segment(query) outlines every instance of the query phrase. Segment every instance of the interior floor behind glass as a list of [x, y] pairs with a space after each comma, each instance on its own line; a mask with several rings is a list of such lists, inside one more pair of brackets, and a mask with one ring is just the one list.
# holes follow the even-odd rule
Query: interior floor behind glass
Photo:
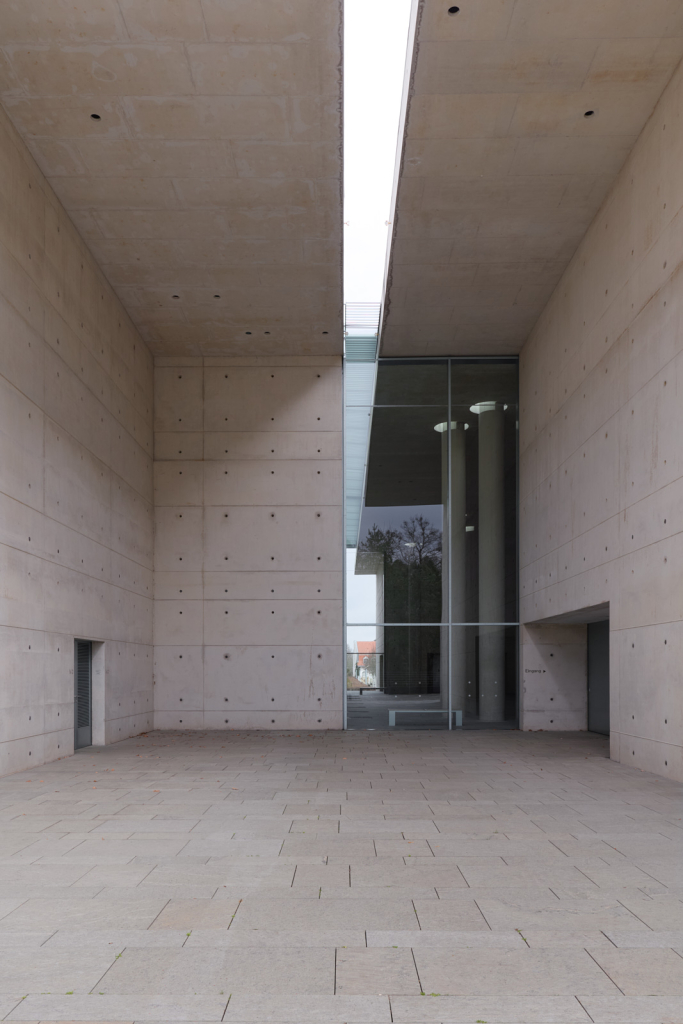
[[368, 729], [385, 730], [390, 727], [389, 712], [399, 712], [395, 721], [395, 727], [418, 729], [448, 729], [448, 713], [441, 708], [441, 695], [429, 696], [398, 695], [384, 694], [380, 690], [359, 692], [349, 691], [347, 695], [347, 728], [352, 729]]

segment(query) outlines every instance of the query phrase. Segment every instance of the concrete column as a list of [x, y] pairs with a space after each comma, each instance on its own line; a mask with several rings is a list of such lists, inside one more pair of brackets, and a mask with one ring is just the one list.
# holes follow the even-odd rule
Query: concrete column
[[[479, 403], [471, 408], [479, 417], [478, 467], [479, 471], [479, 623], [499, 623], [504, 621], [505, 608], [504, 593], [505, 572], [504, 553], [504, 406], [491, 401]], [[505, 632], [502, 626], [481, 625], [479, 631], [479, 721], [502, 721], [504, 717], [505, 694], [504, 661]]]
[[[465, 434], [468, 424], [452, 421], [450, 433], [450, 474], [449, 467], [448, 431], [445, 423], [434, 428], [440, 430], [442, 439], [442, 494], [443, 516], [442, 553], [442, 622], [446, 624], [450, 621], [464, 622], [466, 593], [465, 559], [466, 555], [465, 540], [466, 488]], [[444, 626], [441, 632], [441, 706], [447, 709], [449, 688], [451, 692], [451, 706], [453, 710], [463, 710], [465, 706], [466, 668], [466, 641], [464, 629]], [[451, 634], [451, 647], [449, 660], [448, 639], [449, 629]], [[449, 585], [451, 603], [449, 621]]]

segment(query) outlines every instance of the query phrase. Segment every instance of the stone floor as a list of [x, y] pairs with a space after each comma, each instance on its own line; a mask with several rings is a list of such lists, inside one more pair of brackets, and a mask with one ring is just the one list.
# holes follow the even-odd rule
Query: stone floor
[[294, 1024], [476, 1024], [682, 1022], [683, 1016], [683, 787], [607, 760], [607, 741], [591, 735], [502, 732], [397, 732], [151, 734], [0, 780], [1, 855], [0, 882], [0, 1017], [12, 1021], [290, 1022]]

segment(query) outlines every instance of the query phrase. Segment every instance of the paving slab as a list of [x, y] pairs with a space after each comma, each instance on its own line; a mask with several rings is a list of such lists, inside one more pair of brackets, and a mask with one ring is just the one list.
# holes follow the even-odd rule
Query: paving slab
[[[556, 928], [548, 931], [532, 929], [519, 929], [518, 933], [529, 948], [576, 947], [581, 949], [598, 947], [604, 945], [611, 948], [613, 944], [604, 932], [596, 930], [592, 931], [575, 931]], [[642, 931], [644, 935], [653, 934]]]
[[434, 931], [440, 929], [451, 931], [489, 931], [492, 929], [476, 901], [461, 900], [457, 902], [453, 901], [427, 900], [414, 899], [413, 903], [419, 923], [421, 929]]
[[470, 997], [428, 996], [422, 997], [396, 997], [391, 1000], [393, 1024], [472, 1024], [483, 1020], [488, 1024], [589, 1024], [591, 1019], [579, 1000], [572, 997], [499, 997], [485, 996], [474, 999]]
[[392, 1020], [389, 997], [344, 995], [323, 996], [275, 997], [234, 995], [231, 999], [223, 1019], [228, 1024], [389, 1024]]
[[253, 948], [288, 947], [294, 945], [298, 948], [327, 948], [331, 949], [354, 946], [358, 947], [366, 945], [366, 934], [364, 930], [328, 930], [298, 931], [293, 935], [291, 931], [271, 928], [263, 929], [238, 929], [222, 930], [201, 928], [192, 931], [188, 936], [183, 935], [185, 948], [201, 947], [208, 948]]
[[683, 902], [667, 893], [657, 895], [649, 898], [639, 893], [622, 895], [621, 901], [626, 908], [649, 928], [657, 930], [683, 930]]
[[487, 930], [469, 931], [448, 931], [444, 929], [433, 931], [428, 930], [412, 931], [367, 931], [366, 938], [368, 947], [448, 948], [510, 948], [519, 949], [524, 941], [517, 931], [501, 932], [492, 932]]
[[141, 1021], [168, 1022], [208, 1022], [222, 1021], [228, 998], [194, 997], [141, 996], [127, 997], [98, 994], [83, 996], [58, 996], [38, 994], [30, 994], [16, 1005], [5, 1019], [10, 1020], [45, 1022], [95, 1022], [99, 1024]]
[[114, 887], [127, 887], [140, 885], [153, 869], [153, 865], [130, 864], [116, 865], [103, 865], [98, 863], [88, 870], [73, 884], [72, 888], [79, 889], [83, 887], [89, 888], [97, 886], [101, 888]]
[[621, 903], [614, 899], [556, 899], [554, 903], [539, 907], [529, 906], [525, 900], [501, 900], [483, 898], [476, 901], [483, 917], [492, 929], [503, 928], [573, 931], [611, 929], [621, 928], [630, 930], [647, 929], [643, 922]]
[[[145, 929], [90, 931], [86, 930], [60, 929], [48, 936], [42, 945], [45, 950], [64, 949], [71, 950], [76, 957], [81, 949], [112, 949], [117, 953], [128, 947], [160, 947], [179, 948], [185, 944], [188, 937], [186, 931], [167, 928], [156, 930]], [[17, 938], [22, 939], [22, 934], [18, 933]], [[8, 940], [14, 937], [10, 933]]]
[[365, 886], [353, 884], [345, 887], [337, 886], [321, 886], [318, 891], [320, 899], [352, 899], [375, 900], [403, 900], [438, 901], [437, 890], [433, 887], [411, 886]]
[[28, 900], [2, 920], [2, 929], [9, 931], [26, 931], [51, 928], [78, 927], [85, 929], [122, 928], [148, 928], [163, 909], [167, 900], [147, 900], [142, 893], [138, 899], [121, 902], [109, 900], [84, 900], [76, 898], [72, 901], [65, 898], [57, 900], [40, 899]]
[[106, 994], [150, 996], [160, 992], [170, 995], [229, 995], [236, 992], [271, 994], [334, 994], [334, 949], [298, 947], [291, 943], [284, 947], [265, 949], [261, 947], [235, 947], [228, 949], [185, 948], [173, 949], [127, 948], [98, 984], [98, 990]]
[[683, 931], [645, 931], [628, 932], [606, 931], [606, 936], [617, 948], [646, 948], [650, 947], [673, 948], [683, 948]]
[[380, 947], [370, 948], [349, 947], [337, 950], [336, 962], [335, 993], [343, 995], [420, 995], [421, 989], [412, 951], [407, 948]]
[[626, 996], [683, 996], [683, 958], [671, 948], [612, 949], [603, 947], [587, 950], [602, 969]]
[[184, 929], [189, 932], [195, 928], [229, 928], [239, 907], [239, 899], [226, 900], [196, 899], [170, 899], [150, 926], [150, 930], [177, 929]]
[[12, 992], [18, 989], [24, 992], [36, 991], [41, 988], [54, 993], [87, 994], [104, 976], [115, 960], [118, 950], [113, 946], [106, 950], [100, 946], [94, 949], [81, 947], [75, 956], [72, 951], [61, 948], [48, 949], [44, 947], [27, 952], [27, 949], [4, 950], [0, 959], [0, 992]]
[[9, 993], [5, 994], [0, 993], [0, 1018], [5, 1019], [12, 1010], [18, 1008], [25, 997], [19, 994], [17, 994], [16, 991], [12, 994]]
[[[216, 896], [219, 886], [214, 885], [198, 886], [160, 886], [146, 885], [143, 880], [139, 887], [127, 886], [106, 887], [97, 892], [94, 898], [99, 901], [120, 901], [143, 898], [152, 901], [160, 901], [164, 904], [173, 899], [197, 900], [204, 899], [211, 899]], [[75, 886], [72, 891], [77, 892]]]
[[264, 900], [248, 896], [241, 903], [232, 926], [234, 930], [272, 927], [295, 932], [303, 930], [330, 930], [335, 928], [354, 929], [378, 929], [420, 930], [412, 901], [384, 900], [297, 900]]
[[423, 990], [427, 993], [437, 993], [443, 995], [540, 995], [611, 994], [620, 990], [584, 949], [527, 949], [435, 950], [415, 950], [415, 959]]
[[594, 1024], [678, 1024], [683, 1018], [683, 997], [587, 997], [581, 1000]]

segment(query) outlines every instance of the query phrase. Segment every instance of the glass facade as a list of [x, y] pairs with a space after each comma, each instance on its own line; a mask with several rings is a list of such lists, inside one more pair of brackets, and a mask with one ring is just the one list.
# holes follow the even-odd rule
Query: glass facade
[[354, 407], [353, 415], [369, 424], [367, 450], [362, 469], [364, 484], [356, 516], [347, 523], [346, 638], [347, 728], [436, 728], [516, 725], [517, 716], [517, 360], [442, 359], [438, 360], [379, 360], [373, 406]]

